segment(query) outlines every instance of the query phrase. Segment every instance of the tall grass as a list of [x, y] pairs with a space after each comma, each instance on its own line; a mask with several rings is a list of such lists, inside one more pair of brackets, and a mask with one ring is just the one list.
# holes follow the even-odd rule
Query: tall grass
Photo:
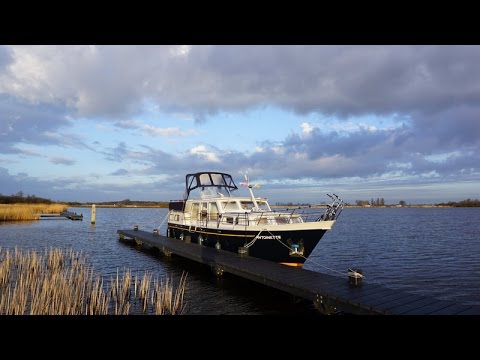
[[64, 251], [57, 249], [45, 250], [44, 254], [40, 254], [33, 250], [24, 252], [15, 248], [13, 252], [8, 249], [4, 250], [0, 249], [0, 314], [21, 315], [25, 314], [38, 315], [86, 315], [129, 314], [133, 305], [137, 305], [143, 314], [182, 314], [185, 308], [183, 297], [186, 285], [186, 274], [183, 274], [175, 290], [172, 279], [167, 277], [165, 281], [154, 279], [151, 286], [152, 274], [146, 271], [139, 283], [138, 276], [132, 277], [131, 270], [125, 270], [121, 276], [117, 271], [116, 277], [110, 279], [110, 284], [105, 284], [101, 276], [95, 273], [82, 254], [72, 250]]
[[62, 204], [0, 204], [0, 221], [8, 221], [31, 220], [38, 220], [40, 214], [47, 214], [60, 213], [64, 211], [68, 208], [68, 205]]

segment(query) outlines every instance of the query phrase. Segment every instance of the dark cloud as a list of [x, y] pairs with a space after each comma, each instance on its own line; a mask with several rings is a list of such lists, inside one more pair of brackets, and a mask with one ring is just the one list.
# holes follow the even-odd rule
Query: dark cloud
[[[299, 113], [336, 114], [341, 120], [351, 116], [368, 114], [387, 115], [396, 114], [409, 117], [413, 129], [436, 128], [438, 135], [450, 138], [478, 137], [480, 122], [474, 120], [480, 109], [480, 67], [480, 46], [194, 46], [189, 48], [169, 46], [24, 47], [0, 47], [0, 61], [13, 63], [10, 73], [0, 76], [0, 92], [31, 101], [61, 105], [80, 116], [101, 116], [114, 119], [117, 127], [138, 129], [138, 124], [130, 120], [132, 115], [141, 111], [145, 101], [155, 102], [162, 110], [193, 113], [197, 123], [206, 122], [210, 115], [225, 111], [242, 111], [265, 105], [276, 106]], [[453, 126], [454, 122], [467, 126]]]
[[40, 145], [61, 145], [75, 140], [75, 137], [65, 137], [61, 136], [57, 133], [58, 129], [70, 126], [70, 121], [65, 118], [65, 113], [64, 109], [53, 105], [45, 104], [34, 104], [21, 101], [13, 97], [4, 95], [0, 95], [0, 153], [21, 153], [22, 151], [15, 147], [20, 143], [26, 143]]
[[5, 46], [0, 46], [0, 73], [3, 71], [6, 66], [7, 65], [13, 60], [10, 52], [9, 48]]
[[[11, 73], [11, 79], [17, 80], [24, 92], [8, 87], [4, 90], [22, 96], [49, 97], [72, 105], [81, 113], [92, 115], [126, 115], [145, 100], [156, 100], [162, 107], [191, 111], [198, 114], [198, 119], [203, 119], [202, 115], [224, 110], [241, 110], [259, 105], [272, 104], [301, 112], [335, 113], [343, 116], [371, 113], [383, 114], [440, 111], [458, 105], [477, 105], [479, 98], [478, 89], [480, 71], [477, 65], [480, 59], [480, 47], [476, 46], [193, 46], [182, 55], [176, 46], [98, 46], [94, 47], [16, 47], [13, 56], [20, 70], [29, 70], [25, 57], [46, 72], [46, 78], [29, 78], [27, 73]], [[37, 90], [40, 81], [51, 94]]]
[[[409, 118], [414, 129], [431, 128], [432, 123], [438, 130], [438, 135], [449, 134], [457, 138], [478, 136], [480, 122], [471, 120], [480, 110], [480, 67], [480, 46], [195, 46], [191, 47], [159, 46], [98, 46], [40, 47], [19, 46], [0, 49], [0, 58], [5, 58], [13, 64], [10, 71], [0, 77], [0, 93], [41, 103], [60, 104], [80, 116], [100, 116], [113, 119], [118, 127], [136, 129], [139, 125], [130, 119], [132, 115], [141, 112], [146, 101], [155, 103], [162, 110], [192, 113], [197, 124], [207, 121], [209, 116], [220, 112], [241, 111], [267, 105], [279, 107], [302, 114], [309, 113], [334, 114], [341, 119], [366, 114], [389, 115], [396, 114]], [[467, 126], [452, 126], [454, 121]]]
[[44, 181], [39, 180], [35, 178], [31, 177], [24, 173], [19, 173], [16, 175], [11, 175], [7, 168], [0, 167], [0, 193], [4, 195], [10, 195], [22, 191], [26, 194], [31, 194], [42, 197], [49, 197], [53, 195], [51, 191], [56, 184], [54, 182]]

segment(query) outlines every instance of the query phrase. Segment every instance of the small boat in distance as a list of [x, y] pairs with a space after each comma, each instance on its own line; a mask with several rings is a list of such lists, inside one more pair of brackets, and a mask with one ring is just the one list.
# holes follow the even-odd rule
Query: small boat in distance
[[244, 252], [247, 248], [250, 256], [293, 266], [301, 266], [312, 252], [326, 231], [330, 230], [343, 209], [344, 203], [336, 194], [329, 195], [333, 202], [325, 209], [297, 208], [280, 211], [271, 209], [266, 198], [255, 197], [252, 190], [260, 186], [250, 184], [246, 175], [246, 182], [240, 184], [248, 189], [250, 197], [233, 196], [238, 189], [230, 174], [218, 172], [199, 172], [186, 175], [186, 188], [183, 200], [170, 201], [168, 217], [167, 236], [181, 240], [237, 253], [240, 247]]

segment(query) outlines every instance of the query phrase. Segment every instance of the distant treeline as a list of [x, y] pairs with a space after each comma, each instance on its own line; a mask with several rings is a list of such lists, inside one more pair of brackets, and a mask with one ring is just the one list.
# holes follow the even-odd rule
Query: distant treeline
[[302, 203], [284, 202], [277, 202], [276, 201], [275, 206], [311, 206], [311, 204], [309, 203]]
[[49, 199], [38, 197], [34, 195], [28, 195], [30, 194], [25, 195], [22, 191], [19, 191], [18, 193], [10, 195], [4, 195], [0, 194], [0, 204], [8, 204], [21, 203], [36, 204], [40, 203], [45, 204], [50, 204], [55, 203], [55, 202]]
[[121, 207], [153, 207], [168, 208], [170, 202], [160, 201], [138, 201], [127, 199], [118, 201], [100, 202], [90, 202], [86, 203], [72, 202], [67, 203], [71, 206], [78, 206], [95, 204], [96, 206]]
[[456, 202], [451, 202], [435, 204], [438, 206], [443, 206], [462, 207], [480, 207], [480, 200], [476, 199], [475, 200], [469, 199], [467, 199], [462, 201]]
[[364, 200], [355, 200], [356, 207], [357, 206], [369, 206], [367, 205], [374, 206], [385, 206], [385, 202], [384, 198], [377, 198], [376, 201], [373, 197], [371, 200], [372, 201]]

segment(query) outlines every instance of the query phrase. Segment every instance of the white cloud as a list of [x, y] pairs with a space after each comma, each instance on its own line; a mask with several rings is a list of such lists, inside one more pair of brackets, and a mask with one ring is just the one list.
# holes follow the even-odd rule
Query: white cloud
[[272, 146], [271, 149], [274, 153], [278, 155], [282, 155], [285, 154], [285, 148], [281, 146]]
[[157, 127], [150, 125], [146, 124], [142, 126], [143, 131], [147, 134], [152, 136], [167, 137], [172, 137], [176, 136], [180, 137], [184, 136], [188, 136], [196, 134], [196, 132], [192, 129], [187, 130], [183, 130], [177, 127], [173, 127], [163, 128]]
[[202, 157], [204, 159], [211, 162], [220, 162], [220, 160], [215, 152], [209, 151], [207, 149], [204, 145], [200, 145], [190, 149], [189, 153], [193, 155], [198, 155]]
[[314, 128], [315, 127], [310, 124], [311, 123], [305, 122], [301, 124], [302, 130], [304, 135], [308, 136], [313, 130]]
[[183, 57], [188, 56], [189, 53], [191, 49], [191, 46], [187, 45], [182, 45], [174, 47], [173, 46], [170, 50], [170, 54], [173, 56], [178, 57]]

